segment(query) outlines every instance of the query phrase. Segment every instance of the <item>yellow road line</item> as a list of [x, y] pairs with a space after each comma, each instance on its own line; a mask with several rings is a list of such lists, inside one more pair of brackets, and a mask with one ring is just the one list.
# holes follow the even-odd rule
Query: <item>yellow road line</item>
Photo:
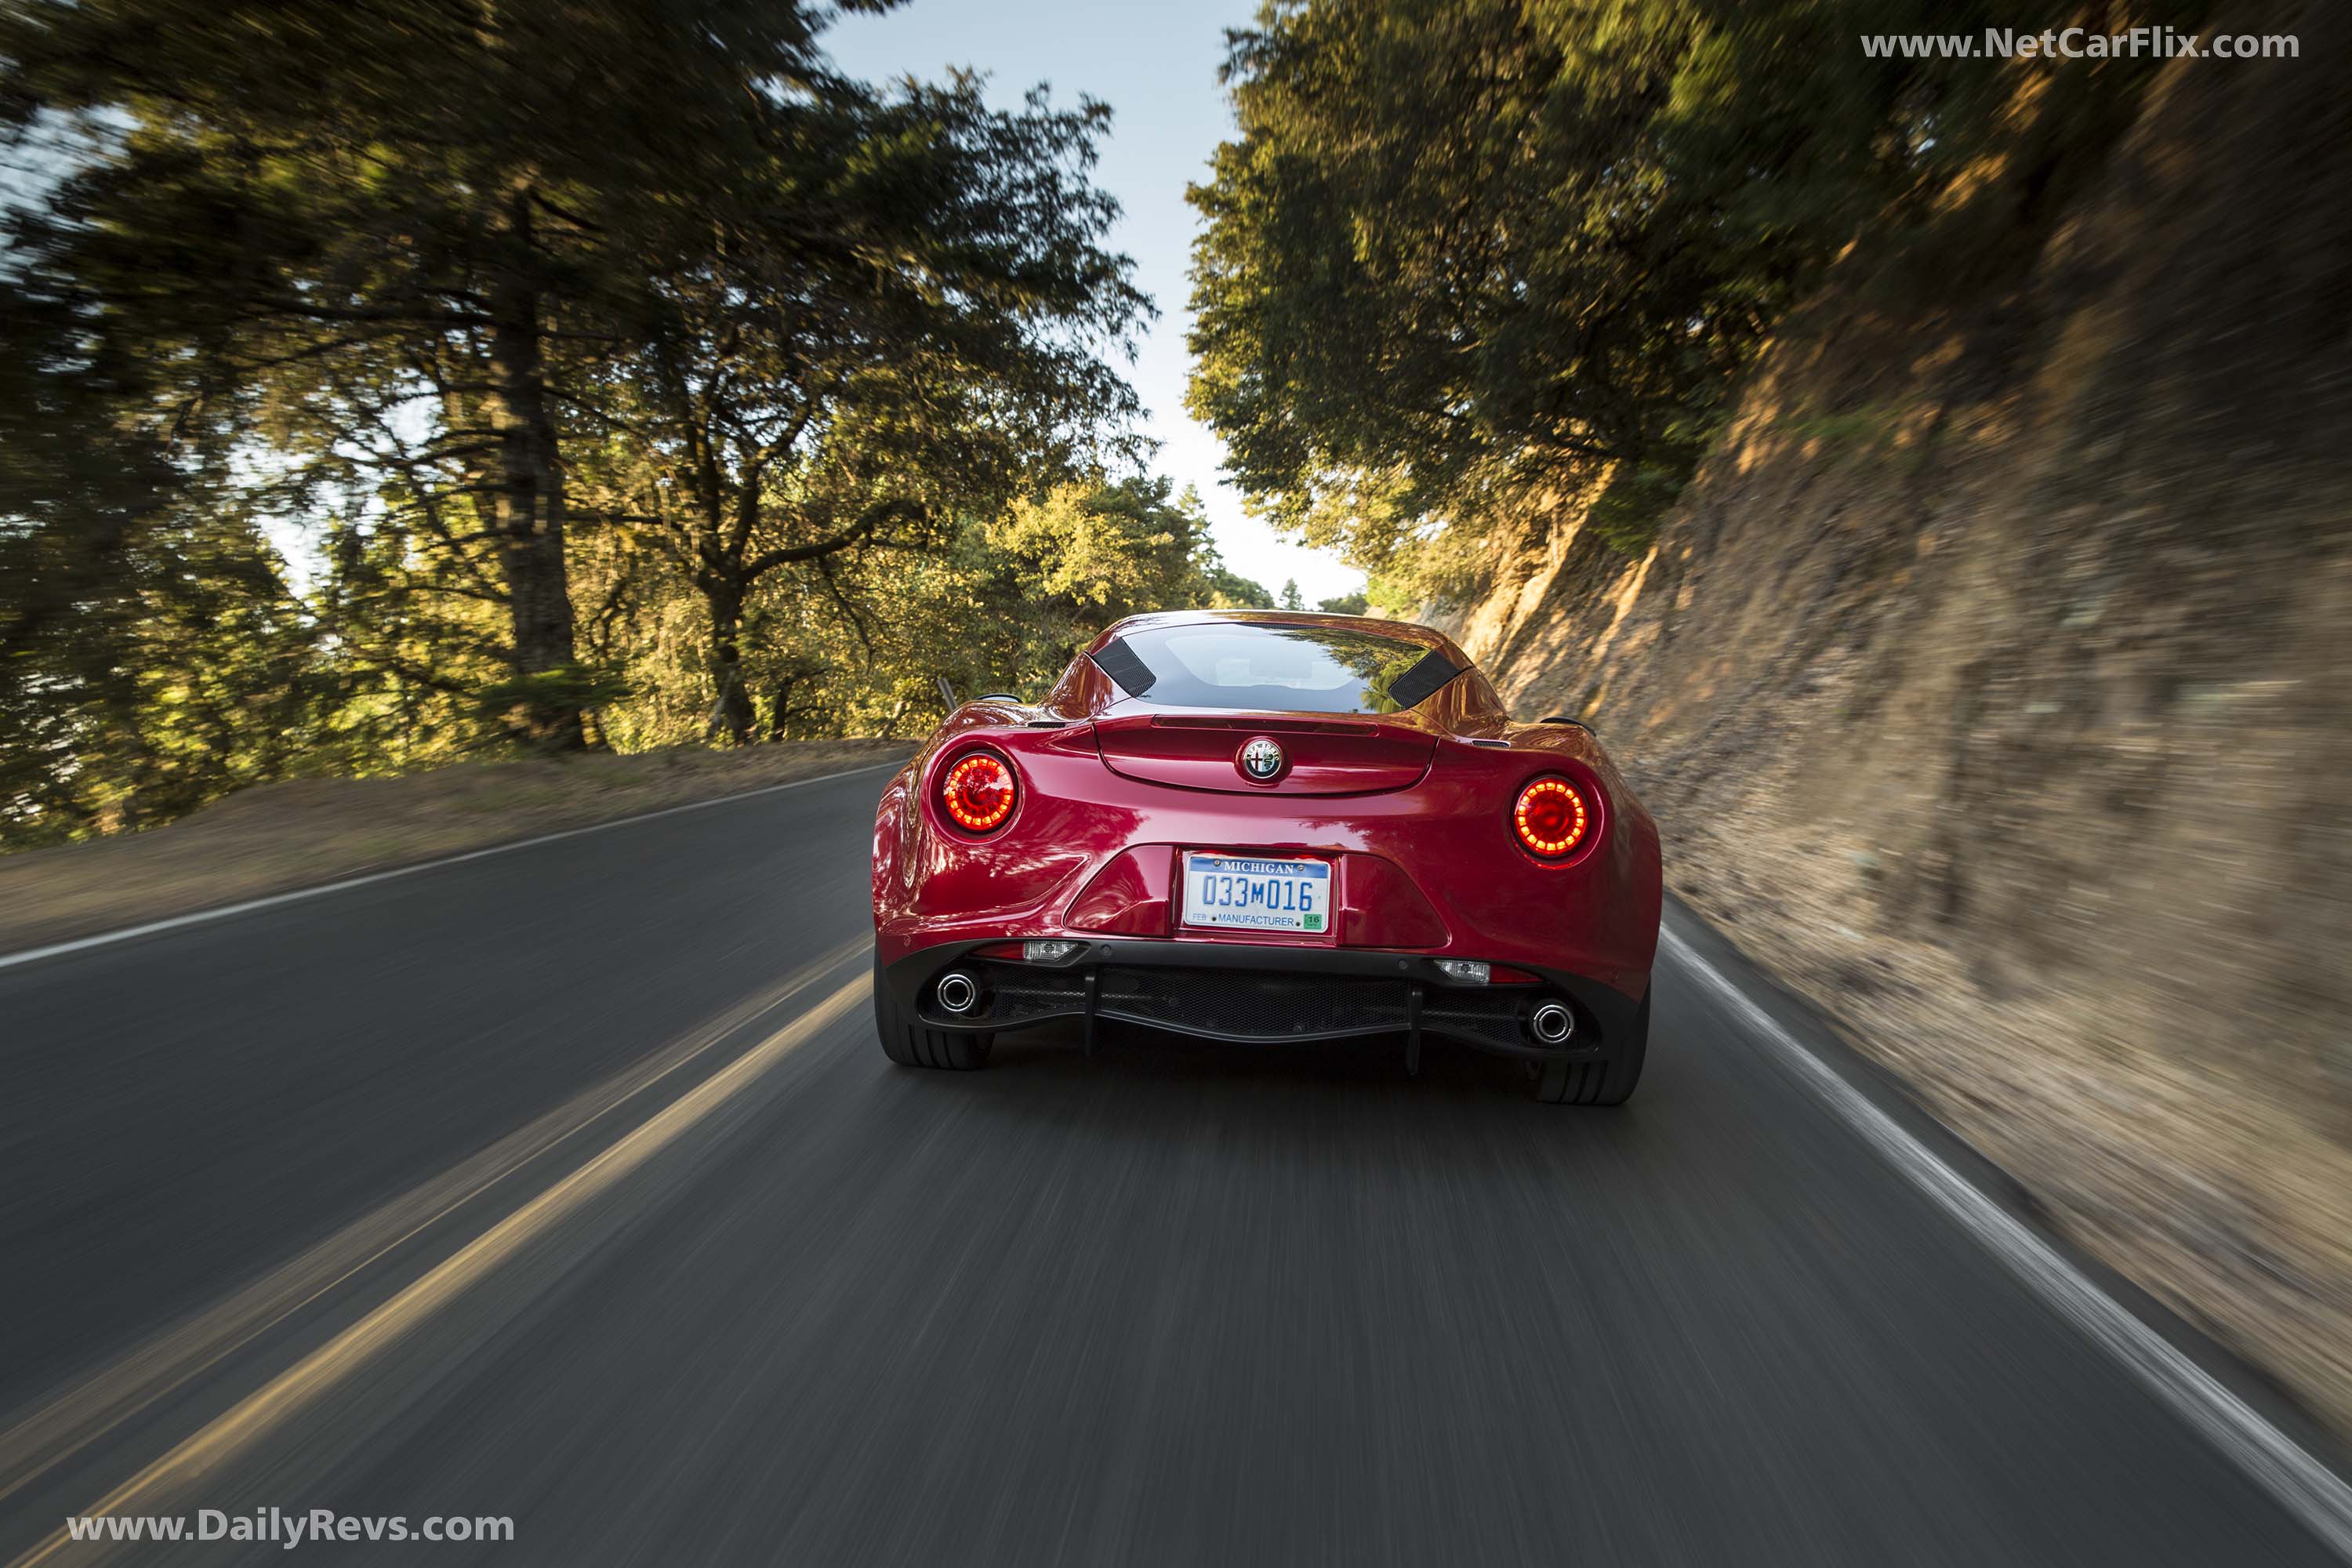
[[[169, 1515], [171, 1500], [252, 1447], [451, 1302], [530, 1242], [601, 1195], [726, 1104], [787, 1055], [855, 1010], [868, 995], [871, 977], [861, 974], [671, 1103], [603, 1152], [531, 1200], [352, 1326], [88, 1508], [81, 1514]], [[33, 1568], [72, 1542], [62, 1526], [16, 1562], [15, 1568]]]
[[381, 1205], [199, 1313], [144, 1342], [97, 1372], [45, 1398], [0, 1433], [0, 1500], [9, 1496], [460, 1207], [526, 1163], [583, 1131], [637, 1094], [686, 1068], [743, 1026], [781, 1005], [871, 945], [861, 936], [846, 942], [577, 1095], [446, 1171]]

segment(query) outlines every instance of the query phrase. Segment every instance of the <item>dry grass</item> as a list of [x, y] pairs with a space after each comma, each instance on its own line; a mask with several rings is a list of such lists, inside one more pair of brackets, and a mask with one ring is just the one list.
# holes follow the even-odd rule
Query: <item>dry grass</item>
[[296, 781], [242, 792], [187, 819], [150, 832], [0, 858], [0, 952], [7, 952], [352, 876], [799, 779], [903, 760], [913, 743], [895, 739], [781, 742], [731, 752], [683, 749], [631, 755], [465, 764], [389, 779]]

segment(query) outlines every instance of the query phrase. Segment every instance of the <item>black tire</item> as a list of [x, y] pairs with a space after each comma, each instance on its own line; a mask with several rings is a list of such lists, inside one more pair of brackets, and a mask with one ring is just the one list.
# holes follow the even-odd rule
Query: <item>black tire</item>
[[992, 1050], [992, 1035], [936, 1029], [923, 1026], [919, 1020], [908, 1020], [896, 1005], [877, 956], [874, 973], [873, 998], [877, 1036], [888, 1059], [902, 1066], [957, 1070], [972, 1070], [986, 1067]]
[[1646, 993], [1632, 1026], [1614, 1057], [1607, 1060], [1577, 1062], [1528, 1062], [1527, 1080], [1533, 1097], [1543, 1103], [1611, 1107], [1625, 1104], [1638, 1085], [1644, 1061], [1650, 1017], [1650, 998]]

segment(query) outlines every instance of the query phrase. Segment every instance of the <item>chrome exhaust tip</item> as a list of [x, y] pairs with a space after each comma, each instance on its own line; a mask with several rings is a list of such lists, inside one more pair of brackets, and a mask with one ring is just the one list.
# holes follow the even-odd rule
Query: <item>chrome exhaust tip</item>
[[1574, 1031], [1575, 1022], [1570, 1010], [1559, 1001], [1545, 1001], [1535, 1008], [1529, 1019], [1530, 1031], [1538, 1041], [1548, 1046], [1559, 1046], [1569, 1040]]
[[940, 978], [935, 988], [935, 1000], [941, 1010], [950, 1015], [961, 1016], [971, 1012], [978, 1004], [980, 997], [979, 987], [971, 976], [961, 971], [952, 971]]

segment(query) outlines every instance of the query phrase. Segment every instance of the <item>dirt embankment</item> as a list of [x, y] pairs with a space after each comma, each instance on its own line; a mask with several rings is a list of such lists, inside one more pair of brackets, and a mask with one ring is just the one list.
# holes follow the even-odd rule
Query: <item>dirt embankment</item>
[[562, 760], [461, 764], [396, 778], [294, 781], [241, 792], [184, 820], [148, 833], [0, 858], [0, 954], [361, 874], [800, 779], [902, 761], [914, 750], [910, 741], [883, 739], [783, 742], [727, 752], [686, 749], [626, 755], [587, 755]]
[[1730, 429], [1652, 552], [1633, 561], [1578, 537], [1574, 518], [1531, 528], [1459, 626], [1522, 710], [1590, 713], [1665, 826], [1671, 882], [1784, 978], [1841, 1016], [1937, 1111], [2028, 1184], [2061, 1225], [2352, 1433], [2352, 101], [2337, 74], [2352, 52], [2352, 16], [2314, 5], [2236, 17], [2302, 38], [2298, 62], [2176, 62], [2085, 192], [2042, 223], [2022, 271], [1902, 309], [1874, 303], [1856, 260], [1773, 350]]

